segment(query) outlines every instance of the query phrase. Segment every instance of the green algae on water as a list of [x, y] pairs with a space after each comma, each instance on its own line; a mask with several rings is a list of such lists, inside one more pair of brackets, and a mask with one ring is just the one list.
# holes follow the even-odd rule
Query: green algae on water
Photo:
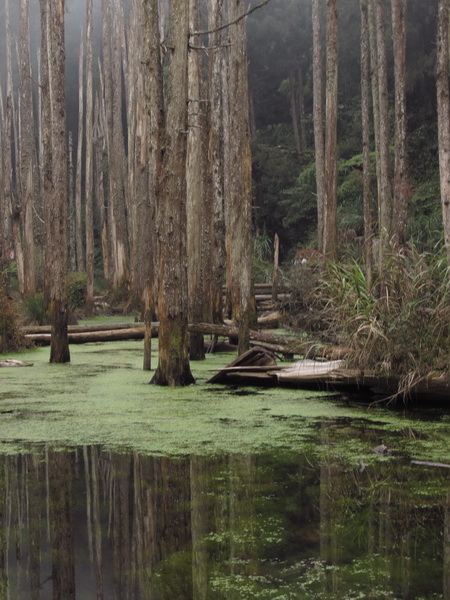
[[[376, 456], [371, 451], [373, 446], [384, 443], [394, 450], [394, 454], [429, 460], [450, 461], [450, 421], [446, 419], [431, 423], [379, 408], [368, 411], [366, 407], [350, 406], [338, 401], [335, 395], [322, 392], [275, 388], [240, 388], [205, 383], [213, 371], [228, 364], [234, 357], [230, 354], [207, 355], [206, 360], [190, 364], [197, 383], [187, 387], [171, 388], [149, 385], [152, 374], [142, 370], [143, 341], [130, 341], [77, 345], [71, 345], [71, 363], [60, 365], [49, 364], [49, 348], [42, 348], [22, 353], [17, 357], [34, 363], [34, 367], [2, 369], [0, 373], [0, 434], [3, 442], [0, 451], [7, 451], [8, 444], [45, 443], [72, 446], [100, 444], [113, 449], [124, 448], [148, 454], [169, 455], [208, 454], [222, 452], [257, 452], [271, 448], [301, 449], [307, 444], [318, 443], [323, 452], [338, 454], [353, 463], [361, 458], [366, 463], [393, 458]], [[416, 431], [409, 438], [404, 431]], [[153, 357], [153, 365], [157, 364], [156, 353]]]

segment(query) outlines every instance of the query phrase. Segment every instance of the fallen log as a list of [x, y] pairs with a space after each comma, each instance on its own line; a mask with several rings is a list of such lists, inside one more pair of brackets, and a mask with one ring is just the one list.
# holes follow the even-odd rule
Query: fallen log
[[[134, 329], [137, 327], [143, 327], [143, 323], [128, 323], [124, 324], [102, 324], [80, 325], [68, 325], [68, 333], [75, 333], [98, 332], [104, 331]], [[24, 326], [20, 328], [20, 332], [25, 335], [34, 334], [42, 334], [51, 332], [51, 325], [45, 325], [43, 326]]]
[[33, 366], [33, 363], [23, 361], [15, 359], [4, 359], [0, 360], [0, 367], [24, 367]]
[[[68, 339], [69, 343], [76, 344], [112, 341], [137, 340], [144, 339], [144, 327], [136, 327], [132, 328], [118, 329], [103, 331], [91, 331], [72, 333], [74, 332], [68, 332]], [[50, 345], [51, 341], [51, 333], [31, 333], [25, 335], [25, 338], [34, 342], [39, 345]]]
[[[280, 335], [261, 331], [250, 330], [250, 345], [258, 345], [270, 351], [288, 356], [300, 355], [310, 358], [326, 358], [339, 359], [349, 354], [347, 349], [318, 344], [302, 340], [296, 337]], [[131, 340], [139, 340], [144, 338], [144, 329], [142, 325], [124, 324], [111, 326], [100, 325], [96, 326], [69, 326], [68, 331], [69, 343], [77, 344], [99, 342]], [[222, 325], [206, 323], [196, 323], [188, 326], [190, 332], [238, 339], [239, 329], [232, 325]], [[22, 328], [26, 338], [39, 345], [49, 345], [51, 341], [50, 327], [46, 326]], [[159, 322], [152, 322], [152, 336], [156, 338], [159, 328]]]
[[411, 460], [411, 464], [423, 466], [435, 467], [442, 468], [446, 468], [450, 469], [450, 464], [444, 463], [425, 461], [415, 460]]

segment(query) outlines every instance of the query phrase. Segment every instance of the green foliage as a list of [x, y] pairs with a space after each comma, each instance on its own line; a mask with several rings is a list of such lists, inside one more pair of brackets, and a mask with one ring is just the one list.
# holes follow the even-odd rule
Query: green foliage
[[37, 293], [32, 295], [25, 297], [22, 302], [24, 313], [24, 319], [27, 324], [44, 325], [49, 323], [49, 317], [43, 293]]
[[83, 308], [85, 306], [86, 298], [86, 288], [87, 278], [86, 273], [78, 272], [70, 272], [68, 278], [68, 297], [69, 309], [72, 311]]
[[416, 187], [411, 198], [410, 207], [410, 218], [408, 231], [409, 237], [417, 248], [425, 252], [434, 252], [438, 246], [442, 243], [443, 234], [442, 219], [442, 210], [440, 200], [440, 191], [439, 180], [437, 175], [433, 178], [423, 183]]
[[253, 238], [253, 255], [256, 260], [263, 261], [271, 261], [273, 250], [273, 246], [272, 241], [266, 231], [263, 231], [256, 234]]
[[401, 377], [399, 392], [412, 388], [414, 384], [437, 369], [447, 370], [450, 351], [450, 271], [444, 254], [422, 254], [414, 249], [406, 252], [391, 252], [383, 270], [382, 276], [370, 287], [361, 266], [355, 262], [348, 267], [333, 263], [329, 265], [325, 276], [313, 292], [313, 304], [320, 309], [327, 326], [326, 331], [329, 338], [352, 349], [352, 364], [361, 369], [384, 375]]

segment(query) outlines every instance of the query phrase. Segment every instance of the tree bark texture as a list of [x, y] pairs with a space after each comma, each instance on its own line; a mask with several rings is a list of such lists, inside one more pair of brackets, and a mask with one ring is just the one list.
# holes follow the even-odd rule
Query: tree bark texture
[[[197, 48], [200, 41], [197, 35], [190, 38], [188, 57], [188, 123], [186, 176], [187, 182], [187, 246], [188, 268], [189, 312], [189, 322], [200, 322], [204, 320], [203, 309], [204, 302], [203, 291], [203, 265], [202, 254], [205, 182], [204, 177], [206, 164], [205, 155], [206, 144], [203, 87], [201, 71], [201, 53]], [[189, 354], [191, 360], [201, 360], [205, 358], [203, 334], [191, 333], [189, 337]], [[189, 0], [189, 31], [199, 31], [199, 0]]]
[[438, 121], [438, 143], [441, 199], [445, 246], [447, 255], [447, 259], [450, 265], [450, 120], [449, 69], [449, 20], [450, 0], [439, 0], [438, 9], [437, 52], [437, 99]]
[[324, 212], [326, 188], [323, 116], [323, 87], [322, 36], [320, 0], [312, 0], [313, 53], [313, 110], [316, 180], [317, 207], [318, 225], [318, 248], [320, 252], [324, 253]]
[[86, 269], [86, 316], [92, 316], [94, 309], [94, 134], [93, 111], [94, 102], [93, 93], [93, 0], [86, 0], [86, 126], [85, 187], [85, 229], [86, 251], [85, 259]]
[[36, 256], [34, 238], [34, 212], [37, 195], [37, 155], [36, 155], [31, 78], [30, 47], [29, 18], [28, 14], [29, 8], [29, 0], [20, 0], [20, 40], [19, 51], [20, 93], [19, 114], [20, 122], [20, 150], [19, 154], [20, 176], [20, 201], [24, 271], [23, 292], [26, 296], [36, 292]]
[[148, 160], [149, 166], [147, 173], [147, 195], [144, 200], [142, 216], [142, 249], [143, 303], [145, 330], [144, 355], [143, 370], [151, 370], [151, 328], [152, 314], [155, 310], [157, 298], [157, 269], [156, 258], [158, 253], [156, 230], [156, 200], [159, 193], [162, 168], [162, 139], [164, 124], [163, 78], [162, 64], [161, 60], [158, 0], [144, 0], [142, 8], [143, 28], [143, 63], [145, 120], [146, 132], [141, 144], [142, 164]]
[[392, 232], [394, 244], [400, 247], [404, 247], [406, 243], [408, 206], [409, 202], [410, 189], [408, 177], [407, 132], [406, 91], [406, 38], [407, 8], [408, 0], [391, 0], [393, 37], [394, 64], [395, 98], [394, 169], [393, 207], [392, 214]]
[[[379, 208], [379, 224], [381, 236], [386, 236], [389, 241], [392, 235], [392, 197], [390, 175], [390, 156], [389, 151], [390, 139], [389, 116], [388, 85], [386, 43], [385, 4], [383, 0], [375, 0], [375, 28], [377, 55], [378, 81], [379, 121], [379, 147], [377, 155], [380, 169], [379, 174], [379, 199], [380, 203]], [[387, 246], [385, 242], [382, 242], [381, 247]], [[383, 256], [379, 264], [383, 264]]]
[[82, 172], [84, 121], [84, 42], [82, 37], [80, 44], [79, 63], [79, 87], [78, 110], [78, 128], [77, 151], [75, 194], [75, 222], [76, 256], [77, 270], [81, 272], [85, 270], [84, 248], [83, 243], [82, 210]]
[[209, 176], [207, 180], [208, 190], [205, 196], [205, 214], [207, 221], [205, 228], [208, 233], [204, 240], [203, 256], [205, 261], [204, 272], [205, 296], [207, 300], [206, 312], [211, 322], [216, 323], [223, 323], [223, 303], [222, 286], [225, 269], [225, 242], [224, 197], [224, 145], [223, 122], [224, 118], [223, 101], [222, 68], [224, 57], [224, 52], [221, 46], [222, 35], [217, 29], [223, 23], [223, 0], [208, 0], [208, 28], [212, 31], [208, 39], [209, 50], [208, 73], [208, 152]]
[[338, 98], [338, 5], [337, 0], [327, 0], [327, 38], [326, 45], [327, 49], [326, 66], [326, 104], [325, 127], [325, 186], [326, 192], [325, 196], [323, 241], [323, 254], [335, 261], [338, 257], [337, 222], [337, 120]]
[[49, 11], [48, 16], [49, 37], [47, 46], [49, 66], [49, 97], [44, 96], [43, 101], [50, 103], [52, 160], [51, 167], [50, 192], [46, 199], [48, 203], [45, 212], [46, 236], [46, 276], [52, 328], [52, 340], [50, 356], [50, 362], [61, 363], [70, 361], [67, 330], [68, 320], [67, 276], [68, 251], [67, 236], [67, 213], [68, 207], [67, 184], [66, 116], [65, 87], [64, 0], [50, 0], [48, 5]]
[[[227, 285], [232, 307], [232, 316], [239, 326], [239, 344], [238, 351], [240, 355], [249, 348], [249, 329], [257, 317], [253, 299], [252, 270], [252, 168], [251, 162], [247, 51], [246, 42], [246, 24], [244, 19], [229, 28], [229, 63], [228, 67], [229, 81], [228, 97], [229, 101], [229, 121], [228, 125], [230, 133], [229, 144], [229, 185], [227, 198], [228, 210], [226, 241], [227, 263], [229, 267], [227, 275]], [[243, 0], [232, 0], [228, 5], [228, 18], [231, 23], [246, 11]]]
[[373, 230], [373, 217], [371, 188], [370, 165], [370, 51], [369, 28], [368, 0], [361, 0], [360, 4], [361, 12], [361, 103], [362, 125], [363, 167], [363, 200], [364, 222], [364, 252], [366, 272], [366, 278], [370, 288], [373, 272], [373, 254], [372, 250]]
[[188, 352], [188, 304], [186, 218], [186, 171], [187, 127], [188, 61], [188, 3], [183, 0], [173, 0], [171, 7], [170, 58], [167, 80], [167, 104], [163, 145], [163, 167], [157, 205], [159, 297], [158, 309], [160, 322], [159, 341], [159, 363], [151, 383], [171, 386], [186, 385], [195, 382], [190, 370]]

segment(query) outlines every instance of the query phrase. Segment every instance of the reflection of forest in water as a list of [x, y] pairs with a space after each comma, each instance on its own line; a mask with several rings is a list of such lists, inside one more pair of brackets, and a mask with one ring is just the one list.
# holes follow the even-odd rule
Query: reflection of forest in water
[[398, 461], [380, 462], [363, 470], [345, 465], [343, 459], [330, 453], [328, 459], [279, 451], [257, 455], [195, 456], [174, 459], [127, 453], [111, 453], [95, 446], [64, 452], [41, 449], [28, 454], [0, 457], [0, 518], [0, 599], [59, 599], [182, 600], [265, 598], [269, 599], [422, 598], [450, 598], [450, 516], [447, 493], [448, 472], [416, 468]]

